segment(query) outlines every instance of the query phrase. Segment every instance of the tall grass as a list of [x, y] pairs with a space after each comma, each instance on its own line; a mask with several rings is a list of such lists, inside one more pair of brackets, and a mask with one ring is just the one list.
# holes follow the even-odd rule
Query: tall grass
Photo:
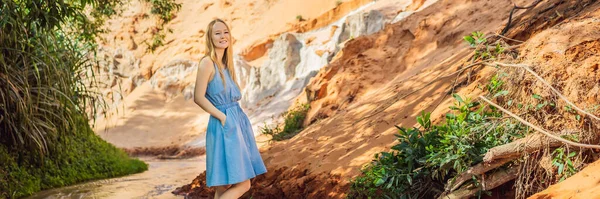
[[[94, 37], [103, 30], [100, 27], [105, 19], [116, 12], [113, 8], [120, 3], [116, 0], [2, 0], [0, 6], [0, 175], [0, 197], [20, 197], [41, 189], [70, 184], [91, 179], [109, 177], [140, 171], [148, 169], [143, 162], [129, 159], [124, 153], [98, 138], [89, 127], [86, 110], [95, 115], [97, 100], [102, 99], [87, 86], [94, 84], [94, 74], [89, 72], [92, 65], [91, 59], [95, 48]], [[89, 15], [83, 14], [86, 10]]]
[[[86, 81], [93, 81], [93, 75], [87, 72], [91, 67], [90, 54], [95, 46], [92, 40], [95, 35], [101, 31], [98, 24], [101, 19], [99, 13], [106, 12], [110, 13], [106, 7], [114, 4], [109, 1], [98, 1], [88, 0], [65, 2], [56, 0], [44, 1], [35, 0], [23, 1], [4, 1], [0, 9], [1, 17], [0, 28], [0, 143], [10, 148], [20, 148], [38, 152], [41, 156], [46, 153], [48, 147], [57, 137], [66, 134], [79, 132], [81, 126], [73, 118], [78, 115], [82, 115], [85, 110], [96, 112], [95, 106], [91, 106], [99, 98], [86, 87]], [[97, 16], [97, 21], [91, 21], [82, 12], [86, 5], [101, 5], [99, 10], [94, 10]]]

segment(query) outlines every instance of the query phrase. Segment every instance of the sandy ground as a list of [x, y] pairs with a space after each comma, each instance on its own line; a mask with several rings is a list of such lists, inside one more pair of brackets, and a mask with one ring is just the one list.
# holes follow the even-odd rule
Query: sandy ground
[[117, 114], [120, 117], [103, 118], [98, 120], [95, 131], [104, 139], [118, 147], [122, 148], [145, 147], [161, 147], [185, 143], [198, 137], [203, 137], [208, 120], [209, 115], [205, 112], [191, 100], [184, 100], [183, 96], [179, 96], [168, 102], [161, 93], [152, 91], [148, 81], [138, 88], [125, 100]]

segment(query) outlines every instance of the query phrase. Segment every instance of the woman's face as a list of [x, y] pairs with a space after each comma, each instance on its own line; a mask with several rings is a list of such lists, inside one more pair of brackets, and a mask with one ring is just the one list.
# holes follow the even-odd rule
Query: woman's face
[[230, 46], [229, 45], [230, 41], [230, 36], [229, 31], [224, 23], [220, 22], [216, 22], [213, 26], [213, 32], [211, 36], [212, 36], [213, 43], [216, 49], [225, 49]]

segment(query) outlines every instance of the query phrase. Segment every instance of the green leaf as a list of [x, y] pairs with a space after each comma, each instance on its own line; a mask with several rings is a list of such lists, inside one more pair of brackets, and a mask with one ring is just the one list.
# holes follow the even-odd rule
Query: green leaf
[[559, 175], [562, 174], [562, 173], [564, 169], [564, 164], [560, 164], [558, 167], [558, 173]]
[[500, 97], [498, 96], [503, 96], [508, 94], [508, 91], [507, 90], [503, 90], [499, 92], [494, 95], [493, 98]]
[[464, 36], [463, 39], [472, 47], [473, 47], [477, 44], [475, 44], [475, 39], [471, 36]]
[[572, 111], [572, 110], [571, 106], [568, 105], [563, 108], [568, 112]]
[[538, 110], [544, 107], [546, 105], [544, 104], [538, 104], [536, 107], [537, 111]]
[[576, 152], [571, 152], [570, 154], [569, 152], [568, 158], [574, 157], [576, 154]]
[[580, 115], [576, 115], [575, 117], [578, 122], [581, 118], [581, 116]]
[[375, 186], [379, 186], [383, 184], [385, 181], [381, 178], [377, 179], [375, 182]]
[[458, 95], [458, 94], [454, 93], [453, 96], [459, 103], [464, 103], [463, 99]]
[[532, 97], [536, 99], [540, 100], [543, 98], [541, 96], [537, 94], [533, 94], [533, 96]]

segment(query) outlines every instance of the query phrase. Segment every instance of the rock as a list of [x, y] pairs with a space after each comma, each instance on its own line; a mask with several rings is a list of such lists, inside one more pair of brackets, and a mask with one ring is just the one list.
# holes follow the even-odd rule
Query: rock
[[351, 38], [355, 38], [360, 36], [373, 34], [384, 28], [385, 24], [385, 17], [380, 11], [376, 10], [372, 10], [368, 12], [363, 12], [348, 16], [348, 17], [342, 27], [342, 33], [340, 36], [339, 42], [343, 42]]
[[[273, 45], [268, 52], [269, 59], [259, 68], [252, 67], [248, 76], [244, 75], [240, 75], [240, 77], [244, 76], [248, 78], [248, 82], [245, 89], [243, 99], [245, 104], [254, 104], [267, 97], [275, 95], [283, 86], [288, 81], [295, 77], [296, 73], [296, 68], [301, 61], [300, 50], [304, 45], [293, 34], [287, 33], [282, 35], [274, 41]], [[244, 68], [238, 66], [236, 68]]]
[[96, 64], [97, 64], [93, 70], [98, 86], [103, 97], [109, 106], [108, 108], [111, 109], [117, 106], [122, 100], [126, 96], [130, 93], [137, 87], [147, 80], [140, 74], [140, 60], [135, 57], [132, 51], [122, 48], [113, 49], [105, 46], [98, 47]]
[[[193, 84], [195, 79], [193, 77], [197, 68], [198, 63], [185, 59], [177, 59], [170, 62], [164, 66], [157, 70], [150, 80], [150, 83], [154, 89], [160, 90], [164, 92], [167, 98], [171, 98], [179, 94], [180, 94], [186, 90], [188, 99], [191, 99], [190, 92], [193, 97]], [[192, 86], [192, 89], [187, 87]]]
[[245, 59], [244, 59], [239, 55], [235, 55], [234, 58], [234, 64], [237, 77], [236, 81], [237, 81], [241, 89], [243, 90], [246, 86], [248, 82], [249, 77], [252, 66], [251, 66], [247, 63]]
[[112, 74], [122, 78], [126, 78], [140, 73], [139, 70], [139, 63], [136, 59], [133, 53], [133, 52], [125, 50], [121, 48], [118, 49], [114, 51], [113, 62], [110, 73]]
[[400, 13], [390, 22], [392, 23], [396, 23], [404, 19], [414, 13], [414, 11], [405, 11]]

